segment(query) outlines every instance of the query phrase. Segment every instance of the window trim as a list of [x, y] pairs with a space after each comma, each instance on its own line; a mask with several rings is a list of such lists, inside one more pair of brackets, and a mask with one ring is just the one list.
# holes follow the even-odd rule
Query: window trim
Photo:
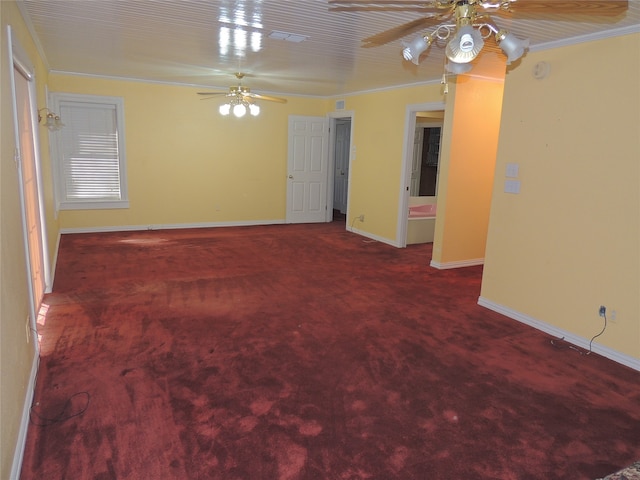
[[73, 94], [68, 93], [50, 92], [49, 97], [52, 111], [60, 112], [60, 104], [66, 102], [84, 104], [90, 104], [107, 105], [115, 109], [116, 121], [116, 128], [118, 135], [118, 156], [121, 200], [66, 200], [66, 194], [64, 167], [61, 138], [56, 132], [50, 132], [49, 135], [53, 175], [56, 212], [61, 210], [122, 209], [129, 208], [128, 187], [126, 169], [126, 160], [124, 114], [124, 101], [122, 97]]

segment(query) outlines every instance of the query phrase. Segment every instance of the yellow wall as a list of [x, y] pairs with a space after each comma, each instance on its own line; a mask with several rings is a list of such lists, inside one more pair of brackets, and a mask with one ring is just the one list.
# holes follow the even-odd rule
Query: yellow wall
[[[616, 312], [616, 319], [596, 341], [602, 345], [640, 360], [640, 88], [640, 34], [635, 34], [529, 54], [522, 60], [522, 65], [507, 76], [481, 298], [533, 319], [541, 321], [588, 340], [600, 331], [604, 320], [597, 315], [600, 304]], [[504, 193], [505, 169], [508, 162], [518, 163], [521, 193], [517, 195]], [[532, 75], [533, 65], [542, 60], [551, 64], [547, 79], [537, 80]]]
[[[2, 207], [0, 218], [0, 321], [0, 362], [2, 369], [0, 396], [0, 416], [2, 424], [0, 431], [0, 478], [9, 478], [15, 453], [32, 370], [36, 353], [34, 341], [28, 338], [26, 328], [29, 313], [25, 253], [23, 242], [19, 192], [18, 171], [14, 156], [15, 148], [10, 80], [13, 69], [9, 62], [7, 46], [7, 25], [11, 25], [13, 34], [36, 68], [35, 75], [37, 82], [38, 105], [44, 105], [44, 83], [46, 79], [46, 72], [14, 2], [0, 2], [0, 12], [2, 28], [0, 44], [0, 101], [1, 107], [0, 148], [0, 200]], [[55, 225], [55, 219], [50, 225]]]
[[[443, 263], [486, 257], [482, 296], [489, 301], [588, 338], [601, 327], [596, 308], [602, 303], [617, 311], [617, 320], [600, 340], [612, 349], [640, 358], [639, 168], [640, 83], [639, 36], [635, 35], [527, 55], [520, 66], [507, 75], [496, 163], [495, 138], [478, 151], [491, 134], [491, 124], [499, 122], [502, 84], [493, 80], [459, 81], [447, 100], [443, 134], [444, 171], [439, 192], [439, 217], [443, 206], [437, 257]], [[51, 91], [124, 97], [130, 208], [125, 210], [63, 211], [54, 217], [50, 162], [46, 146], [42, 151], [49, 249], [52, 253], [60, 229], [264, 221], [283, 221], [285, 216], [288, 115], [324, 115], [333, 110], [333, 100], [291, 97], [286, 105], [262, 102], [262, 116], [240, 120], [218, 116], [216, 100], [199, 101], [195, 88], [52, 74], [47, 76], [13, 2], [0, 2], [3, 26], [10, 22], [37, 66], [39, 106], [44, 105], [44, 81]], [[403, 179], [402, 163], [406, 105], [443, 101], [440, 84], [345, 96], [345, 110], [353, 112], [353, 147], [348, 223], [362, 213], [366, 220], [357, 228], [373, 236], [396, 241], [399, 194]], [[20, 224], [9, 105], [7, 57], [2, 47], [1, 247], [2, 419], [2, 479], [10, 466], [33, 357], [33, 345], [27, 344], [24, 329], [27, 310], [26, 278]], [[503, 193], [506, 162], [520, 163], [521, 195]], [[542, 81], [531, 78], [531, 69], [538, 59], [551, 62], [551, 76]], [[493, 194], [485, 255], [486, 206]], [[484, 187], [496, 166], [495, 182]]]
[[[453, 101], [448, 101], [443, 130], [443, 144], [439, 169], [438, 206], [432, 261], [434, 265], [446, 266], [480, 261], [484, 258], [500, 120], [505, 66], [503, 58], [492, 55], [480, 59], [470, 74], [457, 76], [450, 86], [448, 94]], [[481, 71], [485, 76], [478, 76]]]
[[[221, 117], [217, 111], [218, 101], [200, 99], [196, 94], [201, 88], [152, 84], [53, 74], [49, 78], [49, 91], [124, 97], [126, 147], [130, 208], [122, 210], [98, 210], [60, 211], [59, 216], [61, 229], [225, 222], [283, 221], [285, 217], [288, 115], [327, 115], [335, 103], [322, 99], [289, 97], [287, 105], [261, 102], [262, 113], [259, 117], [238, 119]], [[366, 221], [359, 229], [395, 242], [404, 136], [406, 105], [442, 100], [441, 86], [436, 84], [352, 96], [345, 98], [345, 109], [355, 112], [352, 144], [357, 146], [351, 172], [350, 214], [354, 216], [364, 212]]]
[[285, 217], [288, 115], [326, 115], [326, 100], [290, 97], [287, 104], [261, 102], [261, 116], [248, 118], [223, 117], [218, 114], [219, 100], [203, 100], [195, 93], [203, 88], [185, 87], [52, 74], [49, 80], [49, 92], [118, 96], [124, 98], [127, 174], [130, 209], [60, 211], [60, 228], [123, 227], [132, 226], [191, 224], [219, 222], [282, 221]]
[[[333, 109], [333, 100], [290, 97], [286, 105], [262, 102], [262, 115], [257, 118], [236, 119], [219, 117], [216, 100], [201, 101], [197, 95], [198, 88], [55, 74], [47, 75], [20, 20], [14, 3], [2, 2], [3, 20], [10, 19], [37, 65], [38, 107], [46, 105], [44, 81], [50, 92], [116, 96], [124, 98], [128, 192], [130, 209], [62, 211], [55, 213], [47, 129], [40, 128], [46, 223], [52, 261], [60, 231], [66, 229], [117, 228], [225, 222], [277, 221], [285, 219], [288, 115], [325, 115]], [[442, 101], [441, 85], [437, 84], [346, 97], [346, 109], [355, 112], [353, 144], [358, 146], [352, 171], [351, 212], [366, 213], [366, 223], [360, 226], [362, 231], [395, 241], [400, 187], [403, 180], [402, 161], [406, 108], [408, 104]], [[2, 95], [2, 296], [15, 301], [2, 303], [2, 362], [13, 367], [2, 383], [2, 478], [7, 478], [11, 465], [33, 357], [33, 345], [26, 344], [25, 321], [27, 314], [26, 270], [21, 236], [16, 175], [13, 159], [13, 134], [10, 117], [10, 93], [3, 68]], [[7, 60], [3, 50], [3, 67]]]
[[350, 172], [349, 209], [350, 216], [347, 220], [350, 225], [354, 217], [365, 214], [365, 222], [357, 224], [358, 229], [363, 230], [375, 236], [396, 242], [396, 235], [400, 189], [404, 182], [404, 174], [402, 167], [406, 110], [408, 105], [443, 101], [442, 87], [439, 83], [422, 86], [357, 95], [346, 98], [345, 108], [354, 112], [352, 146], [355, 150]]

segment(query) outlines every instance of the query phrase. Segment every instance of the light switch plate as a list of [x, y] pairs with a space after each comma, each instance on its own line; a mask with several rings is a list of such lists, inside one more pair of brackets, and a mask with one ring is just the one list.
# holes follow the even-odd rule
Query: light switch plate
[[504, 189], [505, 193], [519, 194], [520, 192], [520, 181], [518, 180], [506, 180]]
[[517, 178], [519, 173], [519, 164], [515, 163], [507, 163], [506, 168], [506, 176], [510, 178]]

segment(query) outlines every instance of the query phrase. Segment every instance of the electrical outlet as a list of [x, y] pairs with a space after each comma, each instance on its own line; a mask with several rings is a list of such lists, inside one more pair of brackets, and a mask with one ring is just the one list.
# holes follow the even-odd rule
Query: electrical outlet
[[602, 305], [599, 308], [599, 316], [601, 317], [605, 317], [606, 315], [606, 306]]
[[614, 323], [617, 321], [617, 314], [616, 310], [612, 309], [610, 312], [609, 317], [610, 317], [609, 320]]
[[360, 214], [358, 218], [360, 222], [364, 222], [365, 218], [365, 215], [364, 214]]

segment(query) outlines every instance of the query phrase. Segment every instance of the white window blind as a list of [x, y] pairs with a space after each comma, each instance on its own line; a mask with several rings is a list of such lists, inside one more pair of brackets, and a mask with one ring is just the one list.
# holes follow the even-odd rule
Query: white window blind
[[78, 98], [65, 94], [57, 94], [56, 107], [65, 126], [54, 134], [57, 138], [57, 149], [58, 177], [56, 180], [59, 209], [100, 208], [128, 208], [122, 131], [122, 100], [109, 97], [99, 97], [75, 96]]

